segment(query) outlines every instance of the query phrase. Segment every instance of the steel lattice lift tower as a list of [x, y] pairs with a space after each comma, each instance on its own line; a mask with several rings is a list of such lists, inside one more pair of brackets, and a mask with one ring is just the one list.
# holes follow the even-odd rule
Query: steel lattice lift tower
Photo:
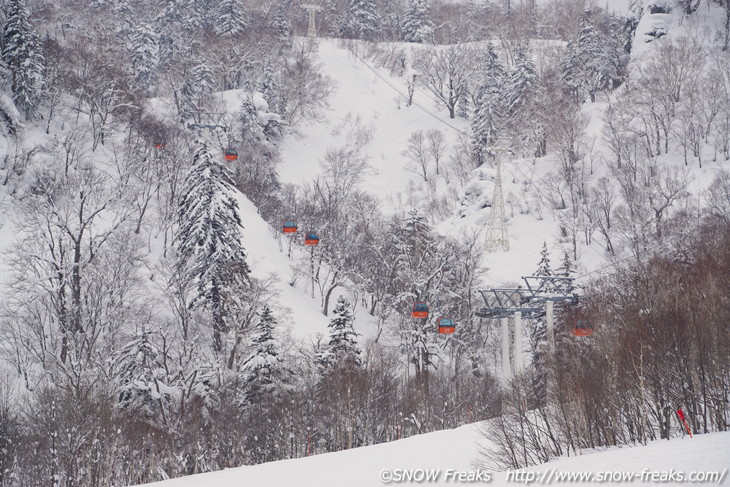
[[501, 246], [504, 251], [509, 251], [509, 238], [506, 223], [506, 213], [505, 209], [502, 185], [501, 174], [500, 153], [509, 151], [509, 149], [502, 147], [496, 147], [490, 149], [496, 153], [496, 174], [494, 190], [488, 224], [485, 245], [486, 252], [494, 252]]
[[308, 12], [309, 27], [308, 28], [308, 38], [313, 39], [317, 37], [316, 26], [316, 12], [323, 10], [321, 6], [310, 4], [305, 4], [301, 6], [301, 7]]

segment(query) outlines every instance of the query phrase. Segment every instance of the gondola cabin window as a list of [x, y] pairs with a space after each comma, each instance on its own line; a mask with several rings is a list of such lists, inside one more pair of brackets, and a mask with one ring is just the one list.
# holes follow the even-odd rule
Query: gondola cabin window
[[318, 235], [314, 232], [307, 232], [305, 235], [305, 244], [313, 246], [318, 245], [319, 241], [319, 239]]
[[439, 334], [451, 334], [455, 332], [456, 326], [454, 318], [440, 317], [438, 320], [438, 330]]
[[411, 314], [413, 318], [427, 318], [429, 311], [427, 303], [423, 302], [415, 302], [413, 304]]

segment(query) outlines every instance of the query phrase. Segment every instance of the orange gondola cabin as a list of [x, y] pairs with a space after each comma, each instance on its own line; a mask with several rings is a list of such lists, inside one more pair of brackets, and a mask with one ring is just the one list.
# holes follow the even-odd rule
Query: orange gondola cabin
[[296, 222], [292, 220], [287, 220], [283, 222], [283, 224], [282, 229], [283, 233], [296, 233], [298, 229]]
[[166, 147], [166, 142], [163, 140], [158, 139], [153, 142], [154, 147], [157, 149], [164, 150]]
[[451, 334], [455, 332], [456, 326], [454, 318], [440, 317], [438, 320], [438, 330], [439, 334]]
[[577, 318], [574, 323], [573, 335], [577, 336], [586, 337], [593, 335], [593, 328], [591, 323], [589, 319], [583, 318]]
[[319, 241], [319, 239], [318, 235], [314, 232], [307, 232], [305, 235], [305, 239], [304, 241], [306, 245], [312, 245], [310, 246], [318, 245]]
[[429, 311], [427, 303], [423, 302], [415, 302], [413, 304], [411, 314], [413, 318], [427, 318]]
[[238, 153], [237, 150], [231, 148], [227, 148], [224, 153], [225, 159], [227, 161], [236, 161], [238, 157]]

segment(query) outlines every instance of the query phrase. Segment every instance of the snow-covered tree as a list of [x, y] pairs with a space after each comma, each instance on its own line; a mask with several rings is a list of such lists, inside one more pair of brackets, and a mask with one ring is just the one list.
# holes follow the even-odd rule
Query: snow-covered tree
[[544, 108], [540, 103], [541, 81], [538, 77], [529, 49], [523, 48], [517, 52], [514, 66], [507, 77], [502, 91], [503, 123], [505, 133], [512, 138], [512, 146], [525, 157], [538, 156], [544, 155], [546, 131], [543, 113]]
[[243, 289], [248, 288], [250, 271], [246, 261], [246, 254], [242, 244], [243, 227], [239, 217], [234, 184], [226, 168], [213, 157], [205, 143], [199, 143], [195, 153], [193, 164], [185, 179], [181, 196], [179, 214], [180, 226], [175, 237], [175, 244], [178, 251], [177, 272], [196, 284], [197, 290], [192, 305], [210, 310], [212, 317], [214, 350], [219, 351], [223, 348], [223, 334], [231, 327], [230, 316], [238, 308]]
[[346, 369], [361, 366], [361, 352], [357, 340], [358, 335], [353, 329], [353, 317], [350, 303], [344, 296], [340, 296], [333, 312], [333, 317], [328, 325], [329, 333], [329, 342], [316, 354], [315, 361], [320, 368], [326, 373], [331, 370]]
[[212, 70], [205, 60], [199, 59], [192, 70], [192, 77], [195, 83], [196, 88], [195, 92], [199, 98], [206, 99], [210, 97], [215, 89], [216, 84], [214, 75]]
[[373, 0], [350, 0], [346, 21], [343, 27], [342, 36], [349, 37], [373, 41], [377, 39], [381, 31], [381, 19], [378, 11], [376, 2]]
[[268, 111], [278, 114], [282, 114], [285, 113], [286, 106], [283, 91], [277, 75], [271, 63], [267, 62], [264, 67], [263, 73], [260, 82], [259, 90], [261, 93], [268, 106]]
[[525, 103], [527, 98], [536, 91], [538, 79], [537, 71], [531, 56], [529, 49], [520, 49], [515, 60], [515, 65], [507, 77], [503, 91], [503, 95], [505, 114], [508, 118], [514, 118], [517, 113]]
[[403, 40], [407, 42], [425, 43], [433, 41], [434, 25], [429, 19], [429, 15], [430, 5], [429, 0], [409, 0], [407, 9], [404, 15], [402, 26]]
[[180, 96], [180, 106], [183, 111], [195, 111], [199, 110], [207, 104], [211, 97], [216, 85], [214, 75], [212, 70], [205, 60], [199, 59], [192, 68], [181, 89]]
[[250, 343], [251, 353], [243, 362], [241, 371], [243, 382], [242, 402], [244, 406], [260, 402], [264, 397], [273, 394], [282, 381], [282, 360], [277, 350], [278, 346], [274, 334], [274, 329], [276, 325], [276, 320], [268, 305], [264, 305], [259, 315], [259, 319]]
[[[566, 250], [561, 261], [561, 265], [556, 271], [556, 275], [562, 277], [575, 277], [575, 266], [572, 258], [571, 257], [570, 253]], [[568, 284], [561, 285], [563, 291], [567, 293], [571, 293], [574, 291], [574, 287], [572, 283]]]
[[590, 11], [581, 16], [577, 38], [566, 45], [566, 52], [561, 64], [563, 81], [572, 91], [577, 102], [581, 103], [587, 95], [594, 102], [596, 93], [607, 87], [611, 81], [617, 78], [619, 66], [618, 53], [623, 46], [616, 45], [617, 38], [614, 36], [608, 39], [598, 31], [591, 21]]
[[11, 72], [11, 87], [13, 94], [13, 100], [17, 108], [23, 111], [27, 117], [32, 117], [37, 110], [41, 97], [41, 91], [43, 87], [43, 68], [44, 61], [41, 51], [38, 36], [31, 25], [28, 12], [21, 0], [10, 0], [6, 3], [4, 28], [2, 40], [2, 60]]
[[157, 56], [159, 51], [156, 35], [152, 28], [146, 24], [142, 24], [131, 33], [131, 64], [135, 81], [138, 87], [148, 96], [153, 96], [157, 79], [156, 68], [157, 70]]
[[503, 115], [502, 102], [502, 91], [505, 79], [505, 71], [493, 47], [489, 44], [486, 52], [481, 74], [482, 81], [477, 90], [472, 125], [472, 150], [480, 165], [485, 162], [485, 150], [500, 133]]
[[141, 410], [146, 417], [151, 417], [154, 413], [159, 395], [156, 380], [164, 368], [161, 353], [152, 341], [151, 331], [143, 330], [133, 336], [130, 341], [123, 345], [115, 355], [114, 368], [114, 373], [117, 384], [118, 406], [123, 409]]
[[226, 37], [231, 37], [240, 35], [244, 33], [248, 26], [248, 16], [244, 6], [239, 0], [222, 0], [219, 5], [216, 14], [215, 30], [216, 34]]
[[[544, 316], [536, 319], [530, 334], [530, 341], [532, 356], [532, 364], [535, 370], [532, 376], [533, 384], [533, 391], [538, 402], [542, 404], [546, 400], [547, 389], [546, 384], [548, 379], [546, 354], [547, 340], [547, 325]], [[537, 276], [552, 276], [553, 272], [550, 265], [549, 250], [546, 242], [543, 242], [543, 246], [540, 253], [541, 257], [534, 275]]]
[[[411, 210], [405, 218], [395, 218], [392, 223], [387, 238], [391, 240], [391, 244], [396, 255], [397, 289], [396, 300], [406, 307], [405, 312], [410, 314], [410, 302], [426, 302], [433, 308], [443, 299], [441, 294], [443, 284], [447, 277], [445, 271], [452, 257], [445, 248], [436, 241], [427, 220], [416, 210]], [[401, 323], [400, 335], [402, 352], [406, 354], [408, 360], [414, 367], [418, 389], [428, 389], [429, 372], [438, 360], [438, 354], [433, 325], [428, 319], [412, 319], [409, 314], [407, 319]]]
[[240, 136], [244, 145], [255, 146], [264, 140], [265, 138], [262, 127], [258, 119], [258, 111], [252, 100], [249, 98], [242, 99], [241, 108], [238, 118], [240, 129]]
[[450, 118], [456, 118], [456, 107], [459, 102], [466, 94], [469, 79], [472, 75], [473, 67], [471, 63], [471, 51], [465, 45], [457, 44], [435, 51], [422, 49], [416, 57], [414, 63], [414, 68], [420, 71], [419, 81], [448, 108]]
[[537, 276], [552, 276], [553, 272], [550, 265], [549, 250], [546, 241], [544, 241], [542, 249], [540, 253], [541, 257], [538, 267], [534, 275]]
[[381, 4], [382, 18], [382, 29], [384, 39], [391, 41], [397, 41], [403, 39], [401, 28], [401, 21], [402, 13], [400, 9], [400, 3], [396, 0], [383, 0]]
[[285, 4], [281, 4], [277, 5], [273, 20], [273, 26], [276, 33], [276, 36], [280, 46], [280, 52], [292, 48], [292, 43], [290, 30], [290, 26], [285, 16]]
[[134, 27], [135, 12], [129, 0], [117, 0], [112, 5], [112, 10], [114, 14], [115, 20], [114, 24], [117, 35], [126, 41], [129, 39], [130, 34]]
[[185, 15], [184, 5], [181, 0], [166, 0], [159, 15], [155, 18], [154, 23], [158, 38], [158, 44], [159, 48], [158, 55], [159, 62], [162, 67], [169, 68], [174, 67], [180, 53], [185, 47], [185, 28], [184, 13]]
[[217, 0], [180, 0], [183, 2], [182, 11], [185, 12], [184, 19], [185, 26], [187, 30], [195, 35], [206, 32], [215, 31], [214, 25], [217, 20], [218, 6], [220, 5]]

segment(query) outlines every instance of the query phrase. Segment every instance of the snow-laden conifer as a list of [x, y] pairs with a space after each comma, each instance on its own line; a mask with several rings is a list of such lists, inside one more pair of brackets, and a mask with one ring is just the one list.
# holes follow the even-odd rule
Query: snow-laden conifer
[[27, 117], [32, 117], [35, 113], [40, 102], [43, 83], [44, 60], [41, 52], [37, 34], [30, 23], [28, 11], [20, 0], [9, 0], [6, 5], [4, 28], [2, 40], [2, 60], [9, 69], [11, 74], [11, 87], [13, 94], [13, 100], [17, 108], [24, 112]]
[[241, 291], [248, 286], [249, 267], [246, 262], [246, 253], [242, 243], [243, 228], [238, 213], [238, 204], [235, 196], [237, 192], [227, 169], [213, 157], [205, 143], [199, 143], [195, 153], [193, 165], [185, 178], [179, 210], [179, 228], [175, 238], [175, 244], [178, 251], [177, 272], [195, 283], [197, 289], [192, 305], [210, 311], [211, 315], [215, 350], [222, 350], [222, 336], [233, 324], [228, 322], [231, 312], [236, 309], [243, 293]]
[[434, 25], [429, 19], [430, 4], [428, 0], [409, 0], [407, 9], [404, 15], [402, 26], [403, 40], [407, 42], [425, 43], [433, 41]]

